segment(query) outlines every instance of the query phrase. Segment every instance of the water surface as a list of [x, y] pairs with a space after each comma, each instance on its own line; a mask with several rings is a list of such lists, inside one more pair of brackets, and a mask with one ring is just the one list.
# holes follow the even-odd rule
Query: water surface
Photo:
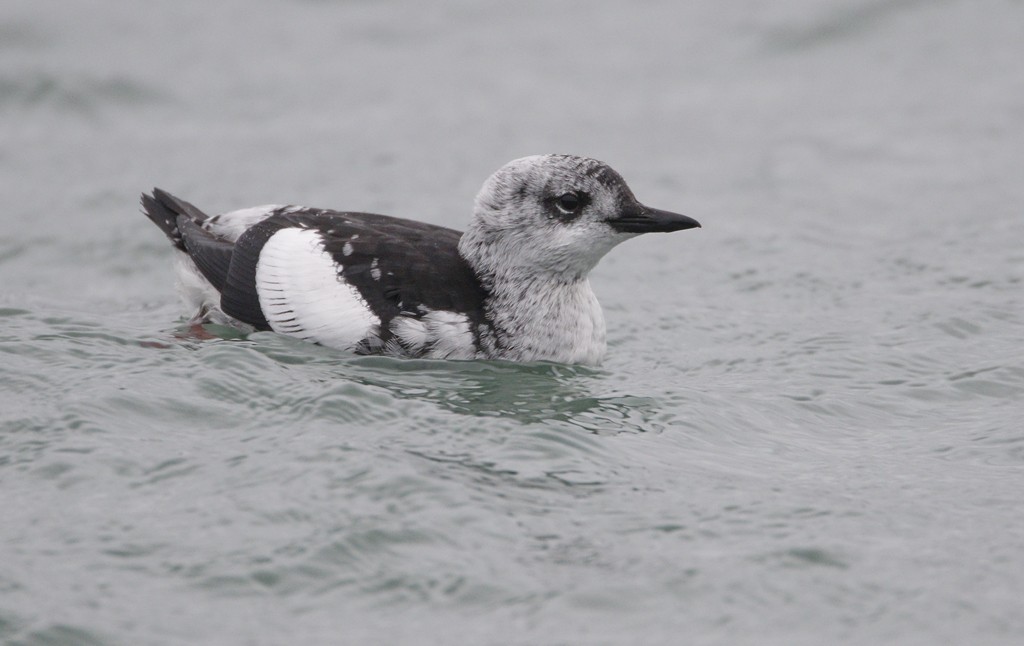
[[[261, 2], [162, 4], [8, 2], [0, 16], [0, 353], [0, 642], [15, 644], [262, 644], [305, 643], [625, 644], [1018, 643], [1024, 585], [1024, 297], [1024, 5], [1010, 0], [648, 3]], [[137, 209], [138, 192], [159, 185], [213, 212], [272, 201], [374, 211], [462, 227], [479, 183], [508, 159], [541, 152], [567, 152], [603, 158], [623, 174], [643, 202], [695, 216], [703, 230], [635, 239], [612, 252], [592, 275], [609, 324], [609, 356], [601, 368], [358, 358], [269, 334], [201, 340], [186, 335], [173, 289], [170, 246]]]

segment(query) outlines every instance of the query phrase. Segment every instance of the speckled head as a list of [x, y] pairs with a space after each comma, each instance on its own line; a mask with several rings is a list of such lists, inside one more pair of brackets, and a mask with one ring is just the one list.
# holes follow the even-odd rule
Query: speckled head
[[520, 273], [550, 274], [559, 279], [581, 279], [614, 246], [641, 233], [673, 231], [701, 226], [696, 220], [682, 215], [650, 208], [640, 203], [620, 175], [603, 162], [585, 157], [549, 154], [521, 158], [508, 163], [488, 178], [476, 198], [474, 219], [460, 243], [460, 251], [475, 268], [486, 270], [514, 267]]

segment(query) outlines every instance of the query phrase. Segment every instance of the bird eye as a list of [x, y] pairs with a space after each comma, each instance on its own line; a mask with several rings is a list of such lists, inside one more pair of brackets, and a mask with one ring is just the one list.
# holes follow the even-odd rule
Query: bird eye
[[580, 208], [582, 202], [579, 196], [575, 193], [570, 192], [562, 195], [557, 198], [557, 204], [560, 209], [567, 213], [571, 213]]

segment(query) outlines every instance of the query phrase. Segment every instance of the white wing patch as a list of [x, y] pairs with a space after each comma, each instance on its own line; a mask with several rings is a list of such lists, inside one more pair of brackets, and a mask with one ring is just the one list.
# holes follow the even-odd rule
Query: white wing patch
[[465, 315], [443, 310], [427, 311], [420, 319], [401, 315], [391, 322], [391, 330], [404, 349], [392, 348], [395, 354], [410, 354], [414, 356], [425, 356], [437, 359], [471, 359], [476, 357], [476, 350], [469, 322]]
[[335, 348], [350, 349], [367, 336], [380, 322], [361, 298], [357, 289], [345, 282], [341, 275], [341, 268], [324, 248], [318, 233], [307, 229], [287, 228], [276, 232], [266, 243], [261, 251], [256, 270], [256, 287], [261, 307], [271, 327], [274, 331]]

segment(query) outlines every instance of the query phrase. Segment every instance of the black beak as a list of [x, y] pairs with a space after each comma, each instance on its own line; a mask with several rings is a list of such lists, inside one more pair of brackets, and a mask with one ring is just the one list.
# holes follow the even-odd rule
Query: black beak
[[694, 219], [684, 215], [651, 208], [638, 203], [626, 209], [614, 218], [608, 220], [608, 224], [612, 226], [615, 230], [624, 233], [631, 233], [668, 232], [701, 227], [700, 223]]

